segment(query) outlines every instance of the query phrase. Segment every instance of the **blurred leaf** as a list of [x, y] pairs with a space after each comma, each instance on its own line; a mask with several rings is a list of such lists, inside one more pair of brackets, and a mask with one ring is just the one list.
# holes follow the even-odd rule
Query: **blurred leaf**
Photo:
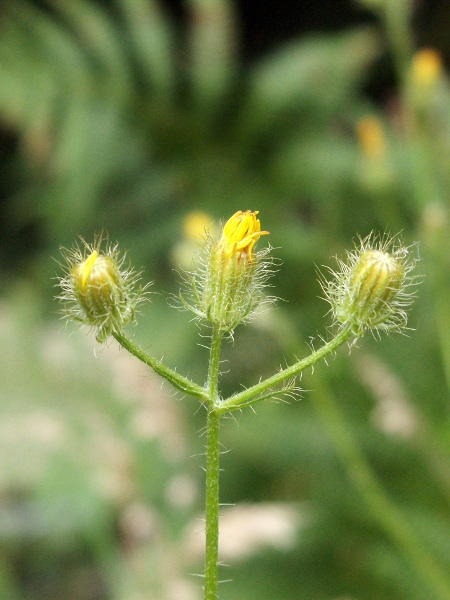
[[380, 53], [378, 36], [371, 30], [356, 30], [336, 36], [316, 36], [306, 40], [297, 40], [276, 51], [270, 56], [263, 59], [250, 76], [250, 92], [242, 125], [251, 131], [255, 129], [274, 129], [281, 118], [285, 119], [287, 115], [302, 118], [301, 127], [307, 127], [342, 108], [356, 90], [367, 67]]

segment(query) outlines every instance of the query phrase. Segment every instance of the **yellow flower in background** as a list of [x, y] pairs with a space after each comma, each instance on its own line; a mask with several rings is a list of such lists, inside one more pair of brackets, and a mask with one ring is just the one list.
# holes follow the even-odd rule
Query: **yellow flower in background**
[[259, 211], [253, 212], [248, 210], [246, 211], [237, 211], [227, 222], [224, 227], [221, 239], [219, 244], [229, 258], [235, 253], [239, 257], [245, 256], [249, 262], [252, 262], [252, 254], [254, 246], [260, 236], [270, 234], [266, 231], [261, 231], [260, 221], [256, 217]]
[[181, 268], [186, 270], [192, 267], [198, 259], [199, 251], [199, 246], [204, 245], [208, 237], [208, 233], [214, 226], [214, 218], [209, 214], [199, 210], [193, 210], [183, 215], [180, 225], [182, 235], [177, 235], [174, 239], [174, 243], [170, 253], [172, 263], [175, 269]]
[[183, 233], [186, 238], [191, 241], [197, 242], [200, 237], [205, 236], [205, 234], [211, 226], [213, 219], [209, 214], [201, 211], [191, 211], [183, 218]]
[[431, 86], [437, 81], [443, 69], [443, 63], [442, 58], [439, 52], [431, 48], [427, 48], [417, 51], [413, 58], [411, 69], [413, 83], [420, 86]]
[[371, 159], [378, 159], [382, 157], [386, 154], [386, 145], [385, 136], [381, 121], [374, 116], [365, 116], [357, 123], [356, 130], [356, 134], [362, 151], [364, 155]]

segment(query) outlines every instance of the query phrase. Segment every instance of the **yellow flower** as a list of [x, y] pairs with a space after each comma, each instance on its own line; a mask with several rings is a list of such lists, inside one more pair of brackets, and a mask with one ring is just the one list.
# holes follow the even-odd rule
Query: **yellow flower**
[[412, 62], [412, 72], [413, 82], [420, 86], [430, 86], [436, 83], [443, 69], [443, 63], [442, 58], [438, 51], [431, 48], [425, 48], [418, 51], [414, 56]]
[[363, 152], [369, 159], [378, 159], [382, 157], [386, 154], [386, 148], [384, 132], [382, 125], [379, 119], [373, 116], [366, 116], [357, 123], [356, 130], [358, 141]]
[[253, 249], [256, 242], [260, 236], [270, 234], [266, 231], [261, 231], [260, 221], [256, 217], [259, 211], [254, 212], [247, 210], [246, 212], [238, 211], [228, 220], [223, 229], [222, 237], [218, 243], [228, 257], [235, 255], [239, 257], [245, 256], [250, 264], [253, 258]]
[[183, 231], [186, 238], [191, 241], [198, 242], [200, 237], [205, 235], [205, 233], [208, 229], [213, 221], [211, 216], [201, 211], [191, 211], [183, 218]]

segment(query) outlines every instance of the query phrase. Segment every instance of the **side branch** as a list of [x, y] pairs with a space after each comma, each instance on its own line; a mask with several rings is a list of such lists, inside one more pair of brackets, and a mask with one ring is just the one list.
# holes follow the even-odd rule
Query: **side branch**
[[337, 349], [341, 345], [351, 337], [352, 333], [352, 328], [350, 324], [346, 324], [338, 333], [334, 338], [312, 353], [304, 359], [284, 369], [265, 380], [221, 402], [216, 410], [220, 415], [250, 403], [262, 394], [266, 393], [272, 388], [282, 383], [287, 380], [297, 376], [300, 372], [314, 364]]
[[155, 371], [159, 375], [171, 383], [173, 387], [182, 392], [201, 399], [205, 404], [210, 404], [210, 399], [206, 390], [202, 387], [168, 367], [158, 360], [150, 356], [121, 333], [114, 331], [112, 334], [118, 343], [129, 352]]

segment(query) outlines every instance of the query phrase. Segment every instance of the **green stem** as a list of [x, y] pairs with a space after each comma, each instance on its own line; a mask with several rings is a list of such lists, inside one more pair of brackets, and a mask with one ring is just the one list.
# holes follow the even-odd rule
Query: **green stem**
[[112, 334], [119, 344], [129, 352], [155, 371], [159, 375], [167, 380], [177, 389], [188, 394], [199, 398], [206, 403], [210, 402], [207, 391], [203, 388], [165, 365], [160, 361], [150, 356], [120, 332], [113, 332]]
[[338, 455], [345, 467], [349, 476], [379, 525], [409, 560], [412, 567], [429, 589], [438, 595], [432, 597], [448, 600], [450, 596], [450, 581], [448, 576], [440, 567], [426, 550], [423, 542], [418, 536], [403, 514], [391, 500], [373, 473], [358, 445], [332, 393], [319, 384], [321, 378], [317, 378], [315, 383], [316, 391], [312, 397], [315, 404], [324, 421], [328, 427]]
[[442, 362], [447, 386], [447, 390], [450, 390], [450, 313], [448, 299], [448, 289], [447, 289], [438, 283], [432, 282], [435, 286], [434, 292], [435, 294], [435, 307], [437, 326], [436, 328], [441, 352], [441, 358]]
[[189, 33], [190, 51], [190, 75], [193, 98], [202, 108], [202, 113], [210, 113], [209, 109], [214, 108], [221, 99], [226, 91], [235, 68], [236, 40], [236, 32], [234, 12], [234, 3], [229, 0], [185, 0], [185, 4], [190, 16], [190, 29]]
[[219, 510], [219, 475], [220, 445], [219, 436], [220, 416], [214, 408], [208, 408], [207, 429], [206, 475], [206, 512], [205, 516], [206, 524], [206, 550], [204, 600], [217, 600], [218, 596], [218, 564]]
[[210, 400], [213, 405], [217, 405], [219, 403], [218, 390], [218, 385], [220, 362], [221, 344], [222, 346], [223, 333], [218, 327], [214, 325], [212, 330], [210, 355], [207, 381], [206, 388], [208, 391]]
[[411, 22], [412, 4], [411, 0], [390, 0], [384, 3], [384, 17], [386, 33], [392, 49], [394, 64], [399, 82], [402, 88], [404, 87], [409, 66], [414, 51], [411, 33]]
[[271, 377], [219, 403], [218, 412], [221, 414], [238, 408], [242, 405], [247, 404], [251, 401], [271, 388], [284, 382], [296, 376], [302, 371], [336, 350], [337, 348], [351, 337], [351, 324], [346, 324], [338, 333], [334, 338], [312, 353], [304, 359], [282, 370]]
[[221, 346], [223, 337], [223, 333], [218, 327], [214, 326], [212, 332], [211, 346], [207, 384], [211, 405], [208, 409], [207, 426], [206, 478], [206, 506], [205, 510], [206, 530], [205, 584], [204, 595], [204, 600], [217, 600], [218, 594], [218, 563], [219, 511], [220, 439], [219, 435], [220, 421], [220, 415], [216, 408], [219, 403], [218, 386]]

